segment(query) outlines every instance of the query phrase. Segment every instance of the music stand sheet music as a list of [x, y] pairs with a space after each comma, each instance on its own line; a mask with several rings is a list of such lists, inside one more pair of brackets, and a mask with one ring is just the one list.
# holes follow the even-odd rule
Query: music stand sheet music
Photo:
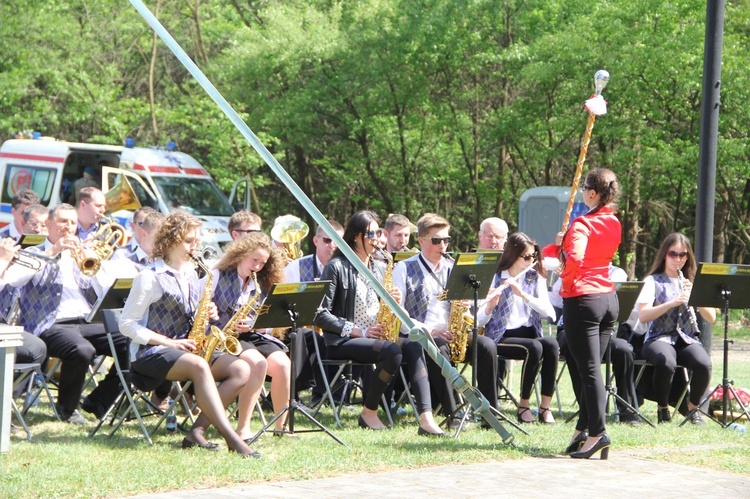
[[619, 309], [618, 322], [626, 322], [635, 306], [637, 299], [640, 294], [643, 287], [643, 281], [629, 281], [625, 282], [614, 282], [619, 303]]
[[123, 307], [132, 287], [133, 282], [133, 278], [116, 278], [112, 285], [97, 301], [92, 308], [91, 312], [86, 317], [86, 322], [98, 322], [102, 321], [101, 314], [101, 309], [119, 309]]
[[41, 234], [22, 234], [17, 244], [21, 246], [24, 250], [30, 247], [37, 246], [45, 242], [48, 236]]
[[478, 298], [483, 300], [487, 295], [499, 263], [501, 252], [484, 252], [480, 253], [457, 253], [446, 287], [446, 300], [469, 300], [474, 298], [474, 290], [471, 284], [472, 280], [479, 281]]
[[296, 321], [297, 325], [304, 324], [312, 324], [315, 316], [331, 281], [312, 281], [308, 282], [288, 283], [277, 283], [273, 285], [268, 295], [253, 327], [257, 329], [291, 327], [292, 323], [288, 310], [292, 308], [298, 315]]
[[713, 307], [723, 309], [725, 302], [722, 290], [727, 289], [732, 293], [729, 302], [729, 309], [745, 309], [750, 308], [750, 273], [750, 265], [707, 263], [700, 262], [698, 266], [689, 301], [689, 306], [696, 307]]

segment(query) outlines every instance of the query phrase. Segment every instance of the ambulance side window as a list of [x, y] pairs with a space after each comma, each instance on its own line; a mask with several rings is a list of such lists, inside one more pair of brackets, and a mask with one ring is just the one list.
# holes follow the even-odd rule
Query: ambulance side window
[[35, 191], [40, 198], [43, 205], [48, 205], [51, 199], [57, 173], [57, 169], [31, 166], [21, 166], [9, 164], [6, 167], [1, 199], [1, 203], [10, 203], [15, 194], [24, 188], [30, 188]]

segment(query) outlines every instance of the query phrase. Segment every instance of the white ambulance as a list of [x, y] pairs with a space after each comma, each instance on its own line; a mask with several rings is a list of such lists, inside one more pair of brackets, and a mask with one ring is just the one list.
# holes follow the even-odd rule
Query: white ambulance
[[[170, 148], [150, 148], [135, 147], [129, 139], [124, 146], [114, 146], [60, 141], [49, 138], [41, 138], [36, 140], [7, 140], [0, 147], [0, 228], [12, 222], [11, 211], [11, 199], [20, 189], [31, 188], [39, 195], [44, 206], [54, 206], [68, 200], [75, 180], [81, 178], [86, 167], [95, 167], [101, 179], [104, 192], [122, 181], [121, 175], [126, 177], [142, 206], [150, 206], [166, 214], [176, 209], [184, 210], [200, 218], [203, 223], [201, 238], [207, 254], [211, 254], [211, 247], [218, 252], [231, 238], [227, 228], [228, 220], [234, 210], [205, 169], [193, 157]], [[113, 214], [117, 222], [128, 228], [132, 217], [132, 211], [121, 210]]]

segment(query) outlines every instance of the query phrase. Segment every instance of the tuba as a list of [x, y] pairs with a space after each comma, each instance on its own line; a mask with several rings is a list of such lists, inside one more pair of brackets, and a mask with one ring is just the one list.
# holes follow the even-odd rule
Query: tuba
[[283, 244], [283, 249], [286, 257], [289, 261], [301, 258], [303, 254], [299, 246], [300, 241], [306, 237], [309, 232], [309, 226], [299, 219], [289, 219], [291, 220], [282, 221], [274, 225], [270, 233], [273, 240]]
[[[401, 322], [385, 302], [381, 299], [376, 320], [376, 324], [382, 324], [385, 328], [385, 334], [384, 339], [393, 342], [398, 342]], [[379, 247], [380, 252], [385, 260], [387, 264], [382, 281], [382, 285], [388, 290], [393, 286], [393, 273], [394, 263], [393, 258], [388, 252]]]
[[104, 194], [106, 202], [106, 213], [109, 214], [122, 210], [136, 211], [142, 206], [135, 192], [126, 176], [123, 174], [118, 182]]
[[255, 283], [255, 287], [258, 292], [253, 296], [247, 300], [247, 302], [238, 309], [225, 325], [223, 331], [227, 338], [228, 339], [233, 340], [239, 336], [239, 334], [236, 329], [238, 322], [250, 316], [250, 312], [254, 312], [256, 317], [261, 314], [267, 311], [268, 307], [258, 302], [261, 295], [257, 280], [257, 276], [253, 272], [253, 279]]
[[[194, 340], [196, 345], [196, 353], [210, 363], [213, 352], [217, 349], [224, 351], [233, 355], [239, 355], [242, 351], [241, 345], [236, 338], [226, 336], [224, 332], [216, 326], [209, 324], [208, 309], [211, 302], [211, 296], [213, 279], [213, 275], [201, 260], [195, 256], [191, 255], [197, 266], [207, 274], [207, 278], [199, 301], [195, 318], [193, 324], [189, 333], [188, 338]], [[206, 330], [210, 326], [210, 334], [206, 334]]]

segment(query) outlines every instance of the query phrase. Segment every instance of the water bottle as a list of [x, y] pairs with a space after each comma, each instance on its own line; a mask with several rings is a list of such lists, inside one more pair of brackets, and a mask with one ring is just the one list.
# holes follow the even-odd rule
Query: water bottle
[[166, 430], [169, 434], [173, 434], [177, 432], [177, 417], [173, 409], [174, 401], [169, 401], [168, 415], [166, 418]]
[[27, 391], [25, 405], [25, 407], [29, 407], [29, 405], [33, 399], [31, 406], [37, 406], [39, 403], [40, 394], [34, 398], [35, 394], [39, 390], [41, 389], [42, 385], [41, 376], [37, 374], [34, 382], [31, 389]]
[[739, 433], [746, 433], [746, 427], [743, 425], [736, 423], [731, 423], [733, 424], [728, 425], [727, 429], [729, 429]]

